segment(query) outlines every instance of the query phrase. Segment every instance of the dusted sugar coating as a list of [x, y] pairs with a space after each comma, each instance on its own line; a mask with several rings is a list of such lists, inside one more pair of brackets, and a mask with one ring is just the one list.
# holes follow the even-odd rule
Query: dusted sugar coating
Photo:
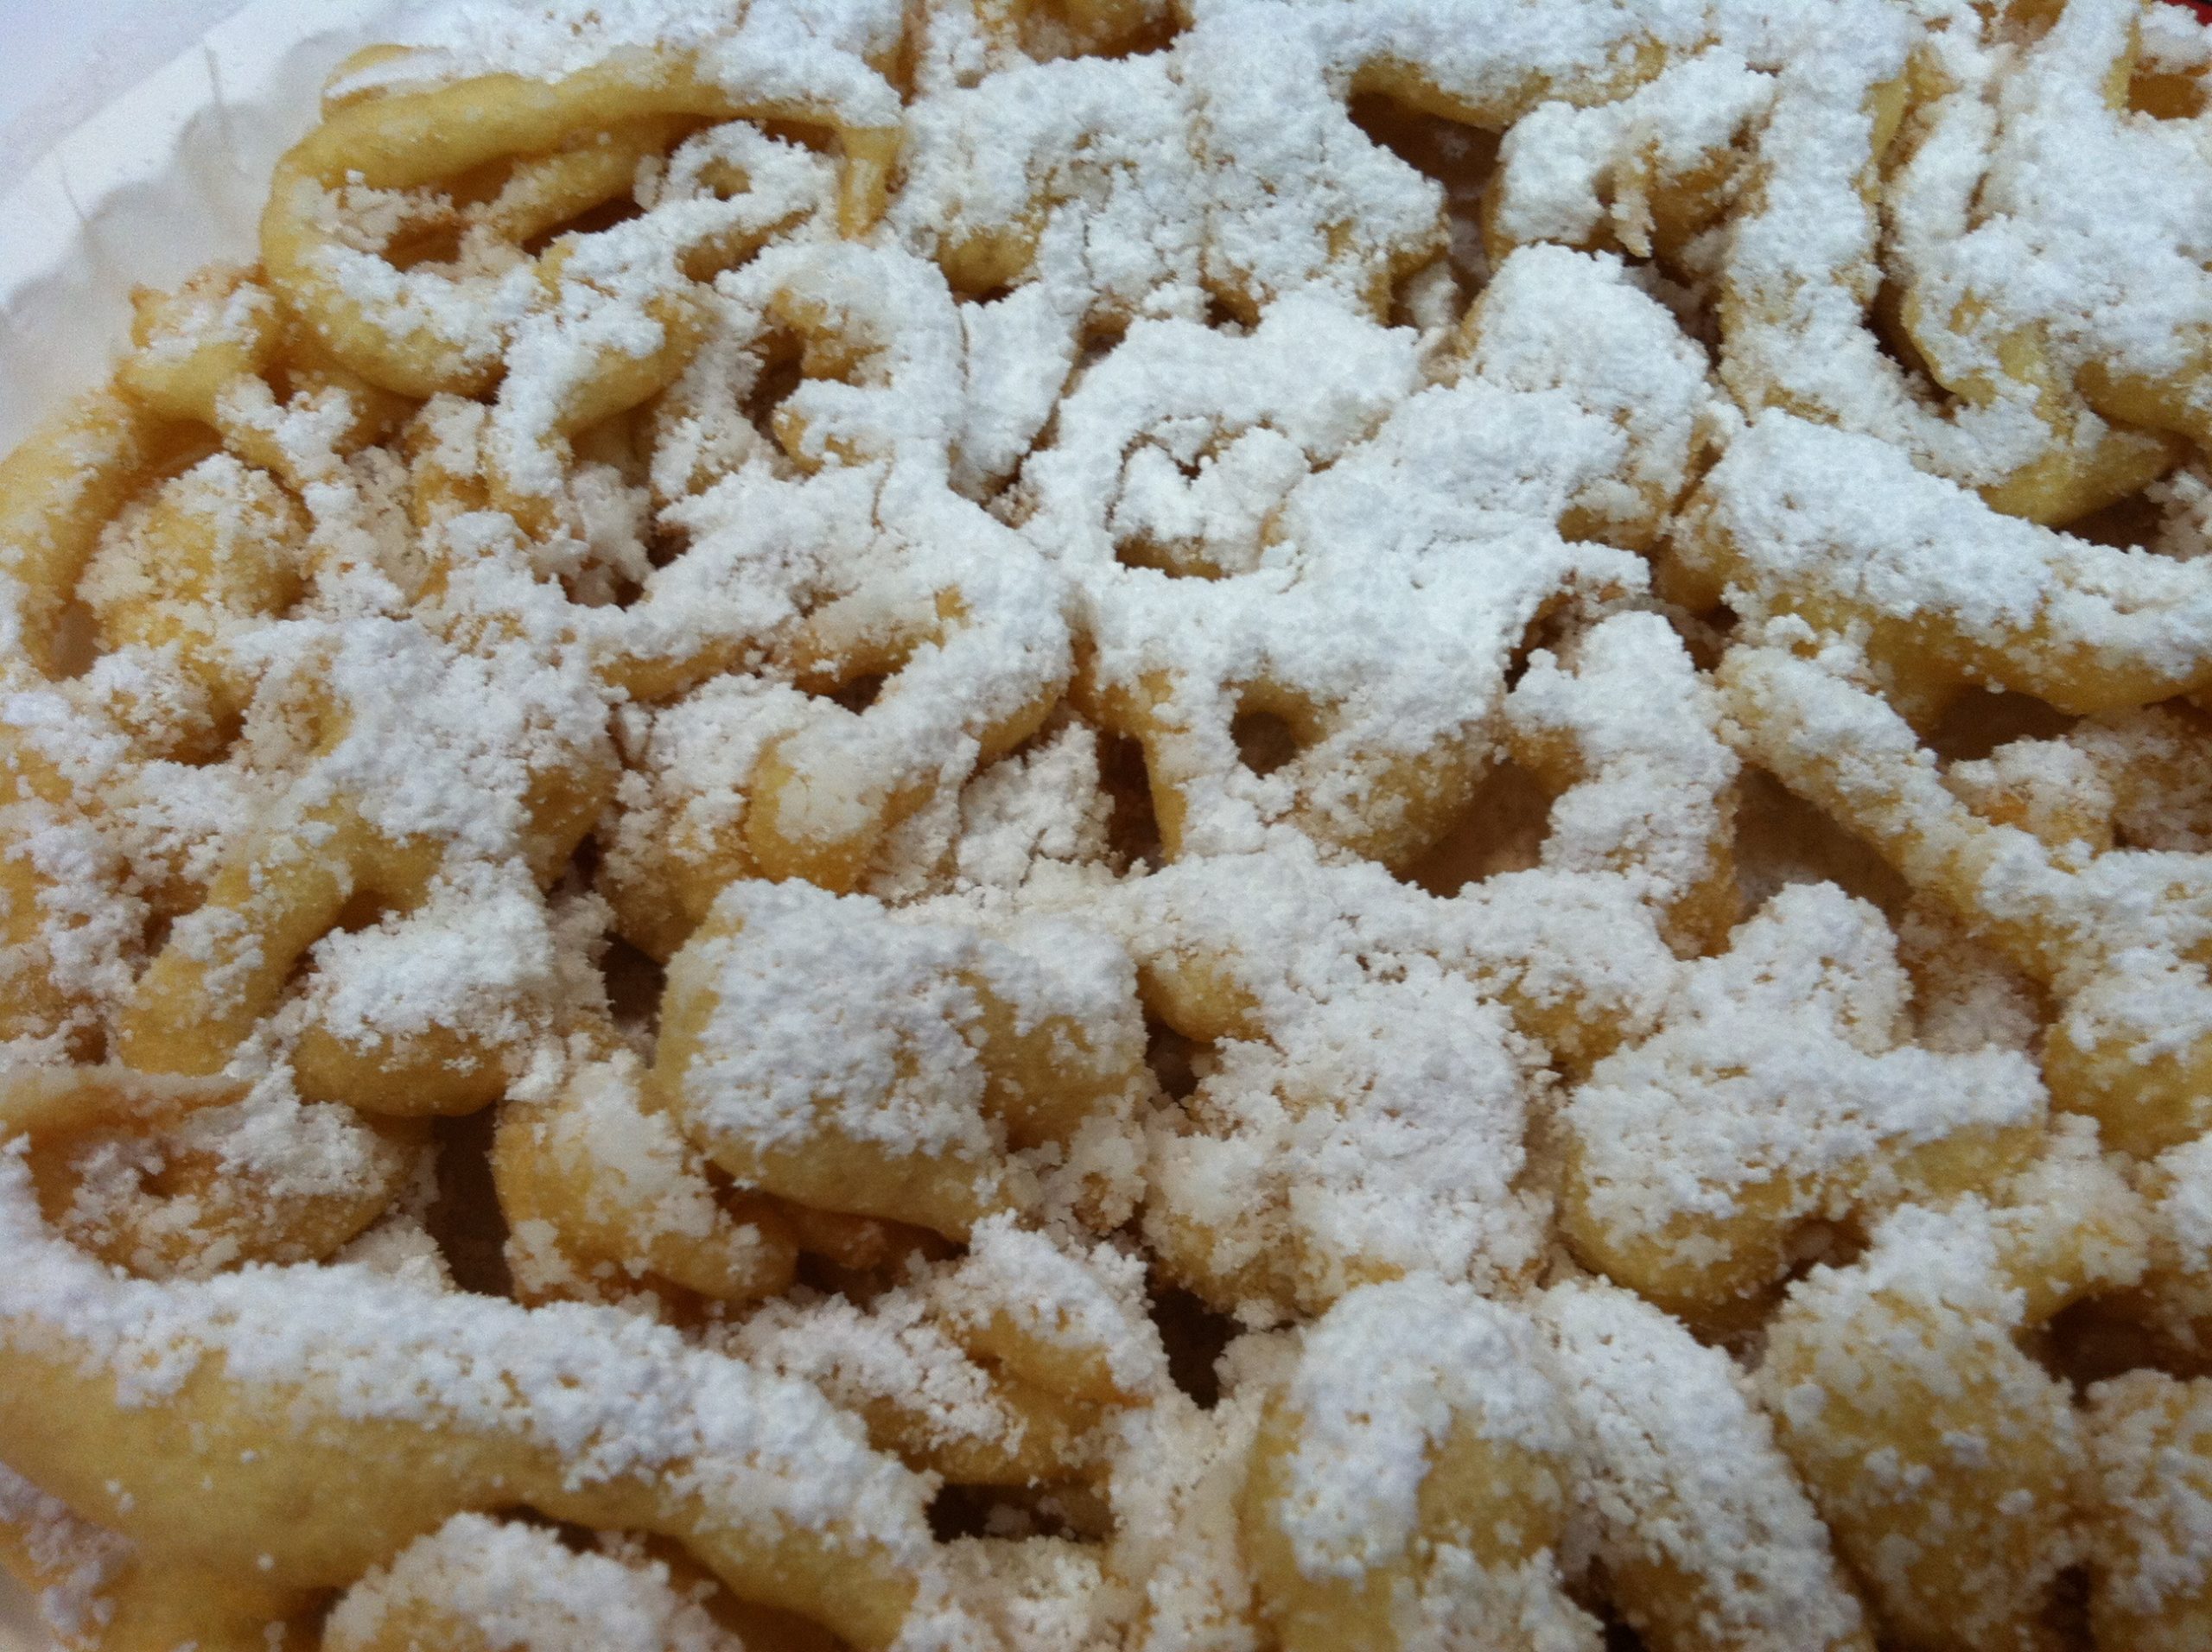
[[1540, 1365], [1536, 1331], [1523, 1312], [1481, 1299], [1469, 1288], [1417, 1277], [1350, 1293], [1306, 1331], [1287, 1380], [1269, 1397], [1243, 1493], [1243, 1534], [1262, 1611], [1286, 1647], [1451, 1644], [1486, 1634], [1518, 1647], [1595, 1647], [1598, 1627], [1564, 1595], [1551, 1549], [1563, 1526], [1562, 1476], [1568, 1441], [1558, 1399]]
[[272, 178], [253, 257], [136, 297], [112, 378], [0, 462], [0, 1556], [72, 1652], [784, 1648], [816, 1652], [2137, 1652], [2203, 1642], [2212, 1585], [2212, 30], [2158, 0], [458, 0], [344, 65]]
[[2083, 1427], [2070, 1388], [2026, 1353], [2022, 1338], [2075, 1299], [2134, 1282], [2143, 1267], [2140, 1212], [2114, 1169], [2099, 1161], [2085, 1132], [2064, 1135], [2047, 1162], [2019, 1179], [1995, 1207], [1972, 1195], [1942, 1210], [1907, 1206], [1881, 1223], [1866, 1255], [1848, 1268], [1817, 1268], [1792, 1289], [1773, 1323], [1758, 1376], [1785, 1452], [1798, 1467], [1843, 1556], [1866, 1579], [1885, 1618], [1927, 1644], [1996, 1645], [2025, 1641], [2049, 1607], [2062, 1570], [2082, 1559], [2082, 1516], [2095, 1502], [2077, 1486]]
[[1599, 1062], [1566, 1109], [1571, 1159], [1563, 1219], [1585, 1254], [1601, 1258], [1608, 1274], [1693, 1320], [1723, 1320], [1751, 1308], [1789, 1266], [1792, 1230], [1809, 1219], [1859, 1220], [1903, 1199], [1939, 1198], [1976, 1187], [2033, 1154], [2046, 1123], [2046, 1101], [2031, 1063], [2019, 1052], [1991, 1047], [1950, 1055], [1899, 1042], [1910, 986], [1879, 916], [1827, 886], [1786, 887], [1731, 937], [1727, 952], [1690, 967], [1656, 1035]]
[[2203, 1634], [2208, 1623], [2208, 1537], [2212, 1537], [2202, 1457], [2207, 1387], [2201, 1378], [2184, 1383], [2157, 1372], [2143, 1371], [2113, 1380], [2093, 1390], [2090, 1425], [2096, 1483], [2091, 1528], [2093, 1609], [2101, 1632], [2113, 1638], [2127, 1634], [2146, 1648], [2181, 1647]]
[[1694, 1647], [1865, 1649], [1869, 1643], [1862, 1609], [1832, 1555], [1829, 1537], [1778, 1448], [1743, 1374], [1721, 1351], [1700, 1345], [1679, 1323], [1630, 1293], [1592, 1282], [1574, 1282], [1548, 1292], [1538, 1314], [1551, 1339], [1571, 1426], [1586, 1463], [1599, 1552], [1623, 1586], [1620, 1609], [1649, 1644], [1667, 1649]]
[[743, 1643], [674, 1588], [665, 1563], [626, 1566], [619, 1557], [569, 1552], [550, 1533], [461, 1514], [349, 1589], [324, 1627], [325, 1645], [351, 1651], [416, 1644], [435, 1636], [445, 1644], [490, 1649], [597, 1645], [620, 1652], [722, 1652]]

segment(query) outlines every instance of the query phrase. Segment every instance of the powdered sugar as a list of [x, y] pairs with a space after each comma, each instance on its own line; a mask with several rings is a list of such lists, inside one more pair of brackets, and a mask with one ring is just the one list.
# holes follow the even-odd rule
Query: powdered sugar
[[551, 80], [582, 72], [626, 52], [696, 53], [725, 86], [763, 88], [759, 95], [772, 98], [781, 85], [819, 85], [826, 79], [847, 79], [867, 115], [880, 116], [890, 90], [867, 71], [867, 63], [886, 63], [897, 48], [899, 11], [882, 0], [805, 0], [804, 3], [753, 7], [652, 0], [556, 0], [543, 5], [486, 6], [445, 3], [422, 4], [397, 32], [416, 51], [359, 69], [340, 85], [347, 88], [389, 87], [509, 72]]
[[652, 1561], [631, 1566], [611, 1556], [569, 1552], [548, 1531], [462, 1514], [416, 1542], [347, 1592], [324, 1627], [325, 1642], [334, 1649], [374, 1646], [391, 1626], [428, 1618], [463, 1626], [493, 1652], [517, 1652], [523, 1648], [598, 1647], [620, 1652], [734, 1652], [741, 1643], [671, 1585], [665, 1566]]
[[[1945, 2], [1227, 0], [1122, 5], [562, 3], [443, 8], [334, 89], [337, 130], [502, 98], [581, 123], [442, 174], [378, 142], [288, 167], [261, 266], [219, 272], [148, 320], [125, 382], [221, 451], [178, 450], [132, 403], [95, 410], [0, 480], [9, 659], [0, 687], [0, 1035], [16, 1058], [223, 1068], [225, 1106], [68, 1135], [41, 1125], [0, 1166], [0, 1351], [160, 1420], [215, 1390], [280, 1453], [325, 1424], [520, 1452], [548, 1515], [823, 1534], [840, 1564], [886, 1561], [896, 1598], [868, 1634], [920, 1646], [1246, 1652], [1286, 1629], [1257, 1521], [1323, 1592], [1389, 1573], [1400, 1638], [1589, 1647], [1600, 1593], [1640, 1631], [1794, 1648], [1867, 1634], [1798, 1478], [1897, 1314], [1944, 1328], [1913, 1356], [1931, 1382], [2038, 1322], [2082, 1280], [2188, 1294], [2212, 1239], [2197, 1188], [2212, 804], [2190, 694], [2206, 686], [2198, 466], [2111, 521], [2048, 528], [2150, 482], [2204, 414], [2202, 122], [2120, 107], [2184, 96], [2202, 40], [2117, 0], [1996, 17]], [[504, 1519], [512, 1485], [471, 1489], [432, 1535], [351, 1560], [330, 1641], [447, 1612], [491, 1644], [720, 1645], [696, 1591], [626, 1537], [582, 1550]], [[1762, 1388], [1626, 1289], [1638, 1245], [1772, 1271], [1738, 1293], [1745, 1355], [1802, 1223], [1880, 1225], [1867, 1256], [1791, 1287]], [[16, 1455], [84, 1505], [67, 1515], [0, 1470], [0, 1522], [44, 1541], [80, 1616], [129, 1556], [78, 1515], [160, 1541], [190, 1455], [86, 1490], [60, 1471], [29, 1410]], [[1748, 766], [1877, 846], [1902, 880], [1789, 883], [1739, 924], [1735, 812]], [[415, 1128], [359, 1116], [444, 1107], [455, 1074], [498, 1094], [488, 1232], [459, 1240]], [[1427, 1531], [1424, 1485], [1471, 1439], [1528, 1468], [1480, 1533]], [[1961, 684], [2037, 695], [2063, 713], [1975, 746], [2016, 699], [1946, 715]], [[1999, 1398], [2065, 1423], [2071, 1402], [2019, 1357]], [[1888, 1634], [1906, 1559], [1849, 1556]], [[2152, 1245], [2085, 1117], [2145, 1170]], [[2200, 1586], [2178, 1541], [2130, 1598]], [[478, 1293], [499, 1217], [519, 1306]], [[675, 115], [592, 124], [594, 86]], [[457, 1187], [481, 1148], [442, 1129], [435, 1174]], [[1247, 1330], [1217, 1351], [1187, 1291]], [[2172, 1485], [2120, 1496], [2196, 1520]]]
[[1167, 1115], [1152, 1138], [1153, 1237], [1165, 1253], [1211, 1285], [1211, 1293], [1312, 1306], [1334, 1299], [1358, 1281], [1421, 1270], [1501, 1290], [1526, 1277], [1540, 1258], [1548, 1202], [1522, 1184], [1530, 1077], [1503, 1015], [1462, 977], [1424, 972], [1401, 984], [1352, 987], [1275, 1020], [1267, 1042], [1224, 1042], [1180, 1118]]
[[1485, 1301], [1468, 1289], [1416, 1275], [1400, 1283], [1371, 1287], [1345, 1298], [1310, 1331], [1284, 1398], [1299, 1419], [1299, 1444], [1289, 1459], [1289, 1496], [1278, 1515], [1303, 1570], [1313, 1577], [1352, 1576], [1402, 1555], [1414, 1538], [1418, 1491], [1430, 1458], [1454, 1427], [1470, 1428], [1480, 1438], [1541, 1452], [1563, 1450], [1567, 1438], [1558, 1406], [1536, 1361], [1534, 1328], [1519, 1314]]
[[54, 1634], [66, 1639], [97, 1635], [114, 1613], [105, 1595], [134, 1558], [129, 1541], [77, 1517], [62, 1502], [48, 1495], [11, 1470], [0, 1466], [0, 1514], [29, 1563], [39, 1614]]
[[673, 1335], [613, 1313], [573, 1306], [528, 1311], [474, 1296], [435, 1296], [354, 1268], [248, 1269], [188, 1286], [119, 1280], [42, 1232], [18, 1157], [0, 1168], [10, 1270], [3, 1291], [9, 1344], [76, 1367], [117, 1373], [124, 1406], [159, 1404], [206, 1359], [219, 1354], [230, 1379], [282, 1409], [304, 1391], [335, 1414], [503, 1434], [556, 1453], [579, 1480], [674, 1472], [743, 1527], [771, 1509], [806, 1527], [839, 1522], [911, 1555], [920, 1539], [919, 1483], [863, 1446], [855, 1429], [803, 1388], [685, 1348]]
[[1567, 1110], [1599, 1219], [1618, 1230], [1656, 1236], [1681, 1216], [1727, 1217], [1745, 1188], [1777, 1179], [1798, 1184], [1797, 1205], [1816, 1210], [1822, 1185], [1846, 1171], [1858, 1172], [1879, 1148], [1895, 1152], [1960, 1131], [2032, 1123], [2044, 1113], [2043, 1089], [2029, 1060], [2008, 1051], [1942, 1057], [1900, 1042], [1908, 986], [1879, 916], [1825, 885], [1787, 888], [1734, 935], [1729, 952], [1687, 972], [1675, 1007], [1656, 1038], [1600, 1061]]
[[1539, 1316], [1551, 1337], [1564, 1401], [1586, 1460], [1599, 1550], [1616, 1568], [1656, 1566], [1693, 1583], [1694, 1611], [1654, 1601], [1624, 1603], [1631, 1613], [1694, 1620], [1702, 1633], [1727, 1636], [1741, 1646], [1770, 1649], [1844, 1643], [1860, 1630], [1862, 1609], [1835, 1566], [1825, 1532], [1738, 1372], [1724, 1354], [1699, 1345], [1680, 1325], [1627, 1292], [1593, 1283], [1555, 1287], [1543, 1301]]
[[[683, 1079], [683, 1104], [696, 1130], [740, 1133], [768, 1147], [789, 1147], [811, 1137], [818, 1109], [839, 1134], [901, 1151], [987, 1162], [995, 1150], [981, 1112], [985, 1079], [979, 1058], [961, 1032], [981, 1014], [972, 988], [961, 978], [975, 956], [975, 940], [957, 931], [887, 923], [871, 902], [835, 900], [799, 886], [736, 885], [719, 903], [717, 922], [732, 932], [695, 946], [682, 962], [673, 990], [709, 993], [715, 1007], [701, 1053]], [[819, 991], [794, 1001], [784, 988], [790, 979], [843, 985], [841, 999]]]
[[1705, 495], [1713, 524], [1743, 558], [1726, 578], [1732, 594], [1754, 619], [1819, 595], [1873, 618], [1904, 622], [1936, 620], [1963, 634], [1974, 664], [2002, 685], [2045, 689], [2056, 669], [2014, 665], [2004, 657], [2030, 633], [2114, 670], [2139, 672], [2153, 684], [2187, 687], [2205, 672], [2200, 642], [2212, 595], [2194, 565], [2099, 546], [1994, 512], [1962, 489], [1915, 472], [1909, 461], [1879, 442], [1768, 413], [1716, 465]]

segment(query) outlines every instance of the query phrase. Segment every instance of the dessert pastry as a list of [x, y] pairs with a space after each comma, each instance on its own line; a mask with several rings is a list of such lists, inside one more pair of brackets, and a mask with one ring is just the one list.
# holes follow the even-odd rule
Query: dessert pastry
[[966, 1651], [2139, 1652], [2212, 1635], [2212, 31], [2162, 0], [468, 0], [345, 66], [270, 183], [257, 255], [140, 298], [114, 376], [0, 464], [0, 1547], [66, 1645], [94, 1649], [938, 1649]]

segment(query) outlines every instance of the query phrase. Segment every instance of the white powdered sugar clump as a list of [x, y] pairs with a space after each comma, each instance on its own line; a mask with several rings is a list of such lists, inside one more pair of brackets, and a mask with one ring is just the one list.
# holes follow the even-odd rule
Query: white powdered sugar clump
[[[662, 1077], [687, 1132], [708, 1149], [766, 1157], [843, 1143], [889, 1164], [932, 1165], [962, 1182], [981, 1212], [1001, 1208], [1055, 1209], [1069, 1199], [1101, 1199], [1126, 1211], [1134, 1173], [1135, 1075], [1141, 1071], [1142, 1034], [1127, 955], [1097, 930], [1051, 916], [1022, 916], [984, 928], [957, 901], [892, 912], [868, 897], [836, 898], [801, 883], [738, 882], [723, 893], [704, 933], [673, 962], [668, 1002], [697, 1022], [681, 1070]], [[1047, 1129], [1012, 1124], [1007, 1109], [1051, 1099], [1042, 1071], [1048, 1063], [1072, 1097], [1086, 1098], [1082, 1117]], [[802, 996], [788, 990], [795, 979], [820, 984]]]
[[1033, 1652], [1091, 1652], [1099, 1646], [1117, 1644], [1121, 1628], [1132, 1617], [1135, 1603], [1128, 1585], [1114, 1576], [1092, 1546], [1072, 1540], [1045, 1537], [1014, 1539], [959, 1538], [946, 1547], [950, 1588], [995, 1628], [1007, 1644]]
[[984, 292], [1016, 275], [1043, 300], [1039, 350], [1066, 366], [1076, 335], [1087, 322], [1140, 314], [1202, 315], [1200, 271], [1206, 215], [1202, 178], [1191, 142], [1189, 98], [1171, 57], [1153, 54], [1117, 60], [1084, 58], [1010, 67], [972, 86], [949, 88], [912, 106], [906, 120], [906, 180], [892, 210], [892, 225], [905, 243], [940, 262], [963, 290]]
[[1018, 1452], [1027, 1443], [1027, 1420], [995, 1387], [992, 1370], [973, 1357], [937, 1320], [923, 1293], [894, 1288], [862, 1308], [842, 1297], [786, 1298], [770, 1303], [729, 1334], [730, 1350], [760, 1369], [806, 1381], [841, 1407], [865, 1414], [892, 1408], [906, 1427], [938, 1450], [968, 1448]]
[[742, 1642], [675, 1587], [664, 1564], [643, 1560], [629, 1564], [610, 1555], [569, 1550], [553, 1533], [536, 1528], [464, 1513], [414, 1542], [349, 1590], [324, 1624], [325, 1642], [335, 1652], [379, 1645], [383, 1635], [413, 1620], [448, 1621], [492, 1652], [524, 1652], [525, 1649], [598, 1648], [608, 1652], [741, 1652]]
[[1916, 270], [1939, 314], [1969, 295], [1993, 309], [1990, 329], [2045, 321], [2053, 345], [2073, 357], [2110, 365], [2119, 372], [2164, 380], [2189, 367], [2212, 323], [2212, 278], [2206, 276], [2212, 183], [2185, 124], [2114, 112], [2105, 84], [2112, 66], [2130, 50], [2145, 10], [2121, 0], [2087, 0], [2069, 5], [2003, 79], [1996, 97], [1996, 129], [1976, 198], [1974, 227]]
[[[365, 1050], [375, 1042], [443, 1026], [499, 1046], [525, 1039], [561, 994], [564, 940], [534, 884], [518, 866], [467, 863], [432, 886], [422, 905], [404, 917], [391, 917], [372, 929], [333, 932], [316, 945], [312, 958], [316, 989], [313, 1002], [318, 1022], [340, 1041]], [[582, 933], [595, 937], [604, 924], [603, 912], [585, 913]]]
[[870, 65], [887, 65], [899, 46], [902, 14], [893, 0], [781, 0], [781, 3], [726, 3], [710, 0], [548, 0], [545, 4], [436, 3], [418, 6], [397, 33], [412, 50], [400, 58], [356, 67], [339, 83], [346, 90], [436, 83], [500, 72], [555, 79], [582, 72], [626, 53], [695, 54], [708, 73], [734, 92], [746, 88], [766, 101], [801, 87], [818, 97], [826, 84], [847, 92], [858, 124], [881, 124], [887, 112], [895, 121], [895, 97]]
[[2212, 1136], [2171, 1150], [2157, 1161], [2163, 1192], [2155, 1207], [2161, 1230], [2171, 1240], [2182, 1268], [2191, 1273], [2212, 1272]]
[[[1440, 189], [1355, 128], [1348, 117], [1342, 89], [1370, 42], [1357, 36], [1373, 17], [1271, 4], [1207, 7], [1180, 46], [1181, 73], [1192, 95], [1194, 140], [1210, 196], [1204, 272], [1209, 286], [1250, 310], [1317, 283], [1376, 309], [1393, 277], [1442, 254], [1446, 243]], [[1353, 41], [1335, 38], [1331, 22], [1352, 22]]]
[[1391, 985], [1362, 985], [1307, 1005], [1276, 1024], [1267, 1041], [1225, 1040], [1186, 1107], [1190, 1122], [1166, 1117], [1151, 1141], [1152, 1224], [1164, 1249], [1202, 1248], [1208, 1272], [1230, 1278], [1289, 1268], [1300, 1299], [1327, 1301], [1362, 1280], [1420, 1268], [1499, 1290], [1528, 1275], [1542, 1255], [1549, 1201], [1522, 1184], [1531, 1076], [1505, 1016], [1463, 977], [1429, 971]]
[[1418, 1493], [1432, 1458], [1455, 1428], [1466, 1428], [1481, 1439], [1541, 1453], [1563, 1452], [1568, 1444], [1563, 1418], [1539, 1359], [1535, 1330], [1522, 1313], [1488, 1301], [1468, 1288], [1417, 1274], [1393, 1283], [1369, 1287], [1347, 1297], [1308, 1331], [1283, 1401], [1300, 1420], [1297, 1444], [1287, 1461], [1287, 1495], [1275, 1514], [1304, 1573], [1313, 1578], [1353, 1577], [1407, 1554], [1416, 1531]]
[[1794, 1180], [1796, 1206], [1817, 1209], [1823, 1179], [1866, 1165], [1879, 1149], [1896, 1151], [1967, 1130], [2031, 1123], [2043, 1117], [2046, 1097], [2033, 1064], [2021, 1053], [1997, 1049], [1945, 1056], [1901, 1041], [1910, 984], [1896, 961], [1893, 938], [1876, 912], [1825, 884], [1787, 887], [1734, 935], [1728, 952], [1688, 970], [1658, 1035], [1599, 1063], [1566, 1113], [1583, 1156], [1592, 1210], [1611, 1229], [1656, 1236], [1681, 1216], [1729, 1217], [1744, 1189], [1775, 1179]]
[[1621, 543], [1639, 543], [1649, 536], [1649, 524], [1671, 506], [1689, 467], [1701, 416], [1711, 400], [1705, 356], [1664, 308], [1632, 285], [1617, 261], [1577, 255], [1557, 246], [1519, 249], [1498, 265], [1468, 321], [1473, 338], [1467, 364], [1476, 375], [1508, 389], [1534, 392], [1563, 391], [1586, 410], [1618, 425], [1628, 442], [1626, 462], [1618, 474], [1591, 479], [1573, 498], [1571, 507], [1599, 537], [1624, 536]]
[[[970, 977], [979, 947], [972, 932], [887, 922], [880, 905], [861, 898], [836, 899], [800, 885], [735, 884], [718, 902], [715, 922], [729, 932], [695, 944], [677, 964], [671, 993], [710, 994], [713, 1007], [701, 1052], [682, 1077], [682, 1106], [694, 1132], [735, 1134], [768, 1148], [806, 1144], [826, 1124], [841, 1134], [902, 1153], [958, 1157], [988, 1177], [997, 1150], [982, 1109], [987, 1079], [979, 1055], [963, 1033], [982, 1013]], [[795, 980], [810, 983], [803, 996], [788, 990]]]
[[1249, 1619], [1251, 1587], [1238, 1549], [1239, 1500], [1261, 1413], [1263, 1386], [1255, 1381], [1226, 1394], [1212, 1409], [1201, 1409], [1179, 1391], [1121, 1416], [1107, 1493], [1116, 1518], [1112, 1556], [1121, 1575], [1146, 1580], [1136, 1646], [1163, 1652], [1185, 1647], [1248, 1648], [1256, 1643]]
[[977, 1224], [966, 1260], [937, 1289], [938, 1304], [954, 1323], [982, 1327], [999, 1318], [1025, 1337], [1099, 1363], [1117, 1389], [1131, 1396], [1156, 1393], [1166, 1383], [1166, 1371], [1158, 1337], [1146, 1314], [1145, 1267], [1141, 1259], [1101, 1242], [1078, 1257], [1002, 1216]]
[[1020, 885], [1040, 862], [1058, 862], [1073, 867], [1103, 862], [1109, 855], [1108, 803], [1101, 794], [1096, 738], [1089, 730], [1071, 726], [1046, 744], [995, 766], [977, 777], [962, 794], [960, 827], [953, 848], [957, 877], [969, 885], [1007, 887]]
[[1663, 72], [1624, 98], [1585, 106], [1562, 101], [1543, 102], [1510, 129], [1501, 146], [1492, 232], [1515, 245], [1550, 242], [1567, 246], [1585, 246], [1609, 236], [1634, 255], [1649, 257], [1654, 227], [1648, 177], [1637, 177], [1632, 168], [1645, 165], [1664, 178], [1693, 175], [1727, 152], [1770, 107], [1777, 91], [1774, 79], [1726, 48], [1716, 48], [1671, 61]]
[[1722, 878], [1738, 762], [1717, 735], [1718, 707], [1672, 628], [1656, 613], [1625, 613], [1605, 619], [1583, 633], [1567, 664], [1543, 648], [1533, 651], [1504, 708], [1510, 739], [1541, 768], [1555, 764], [1572, 769], [1574, 778], [1552, 804], [1542, 865], [1571, 872], [1622, 871], [1633, 880], [1649, 880], [1654, 897], [1668, 906], [1694, 896]]
[[1908, 459], [1874, 438], [1817, 426], [1778, 411], [1762, 416], [1716, 465], [1704, 492], [1713, 525], [1727, 535], [1744, 561], [1729, 590], [1739, 610], [1754, 620], [1821, 595], [1899, 622], [1938, 616], [1975, 642], [1993, 645], [2032, 632], [2117, 664], [2134, 661], [2180, 685], [2206, 673], [2204, 637], [2212, 618], [2212, 585], [2196, 565], [2097, 544], [1993, 511], [1963, 488], [1916, 471]]
[[1555, 1287], [1540, 1303], [1538, 1317], [1549, 1336], [1562, 1399], [1579, 1444], [1599, 1552], [1616, 1566], [1657, 1565], [1697, 1588], [1700, 1630], [1761, 1652], [1844, 1643], [1861, 1631], [1862, 1609], [1838, 1573], [1825, 1530], [1750, 1391], [1749, 1382], [1722, 1351], [1700, 1345], [1683, 1326], [1625, 1290], [1594, 1283]]
[[537, 773], [572, 768], [597, 756], [605, 745], [605, 696], [578, 655], [562, 659], [521, 641], [470, 654], [442, 645], [419, 625], [365, 617], [331, 623], [298, 621], [273, 631], [262, 644], [304, 712], [302, 772], [286, 798], [295, 819], [339, 799], [395, 842], [427, 837], [480, 861], [503, 859], [521, 853], [528, 825], [525, 798]]

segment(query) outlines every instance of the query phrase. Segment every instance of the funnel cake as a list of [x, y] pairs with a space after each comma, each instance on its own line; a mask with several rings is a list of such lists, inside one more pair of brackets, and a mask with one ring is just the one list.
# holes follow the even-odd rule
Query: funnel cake
[[113, 375], [0, 463], [0, 1554], [70, 1648], [887, 1652], [2126, 1652], [2202, 1642], [2212, 1594], [2212, 32], [2164, 0], [630, 0], [462, 1], [345, 66], [271, 181], [257, 253], [139, 298]]

